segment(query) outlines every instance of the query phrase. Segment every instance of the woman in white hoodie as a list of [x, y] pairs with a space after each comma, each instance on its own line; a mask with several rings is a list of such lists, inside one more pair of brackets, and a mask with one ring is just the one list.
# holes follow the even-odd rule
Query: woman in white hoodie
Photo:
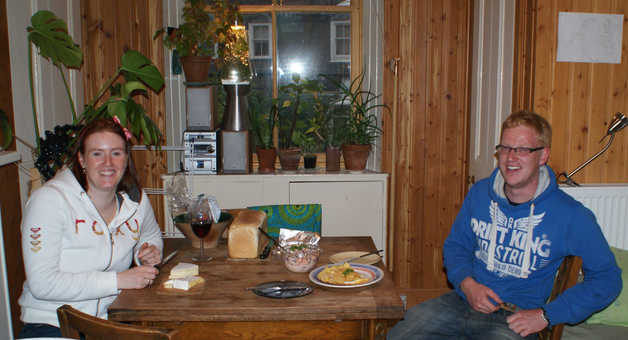
[[[21, 320], [26, 324], [17, 338], [28, 337], [61, 336], [56, 311], [61, 305], [68, 304], [81, 311], [102, 318], [107, 318], [107, 309], [121, 289], [138, 289], [148, 286], [159, 272], [153, 266], [161, 261], [162, 247], [161, 233], [148, 198], [141, 188], [130, 154], [130, 132], [121, 126], [118, 119], [97, 119], [82, 129], [76, 143], [76, 151], [68, 167], [61, 170], [32, 195], [27, 203], [21, 227], [22, 235], [22, 245], [26, 277], [19, 303], [21, 307]], [[137, 265], [131, 268], [133, 259]]]

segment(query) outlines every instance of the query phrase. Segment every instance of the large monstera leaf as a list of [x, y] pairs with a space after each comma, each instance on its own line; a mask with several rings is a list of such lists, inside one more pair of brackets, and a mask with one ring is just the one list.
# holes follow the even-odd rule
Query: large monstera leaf
[[49, 11], [42, 10], [34, 14], [31, 19], [32, 26], [27, 27], [28, 35], [28, 40], [38, 47], [40, 55], [51, 60], [56, 65], [62, 64], [70, 68], [78, 68], [82, 64], [83, 58], [83, 54], [78, 45], [74, 43], [68, 32], [66, 23], [62, 20], [56, 17], [55, 14]]
[[122, 61], [121, 70], [124, 74], [126, 79], [130, 81], [137, 80], [138, 79], [147, 85], [157, 93], [164, 85], [164, 79], [160, 72], [155, 65], [152, 64], [151, 60], [135, 50], [129, 50], [121, 57]]

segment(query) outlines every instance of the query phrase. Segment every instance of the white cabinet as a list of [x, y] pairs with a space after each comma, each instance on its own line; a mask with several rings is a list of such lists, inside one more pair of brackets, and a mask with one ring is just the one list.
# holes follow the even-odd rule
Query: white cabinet
[[[377, 249], [386, 249], [387, 174], [371, 172], [352, 173], [347, 171], [335, 173], [297, 171], [293, 173], [230, 175], [207, 175], [191, 174], [186, 177], [187, 183], [193, 194], [203, 193], [215, 196], [223, 209], [232, 209], [258, 205], [320, 203], [322, 207], [322, 236], [371, 236]], [[166, 208], [166, 233], [175, 236], [178, 231], [173, 226]], [[164, 183], [170, 179], [169, 174], [162, 176]]]

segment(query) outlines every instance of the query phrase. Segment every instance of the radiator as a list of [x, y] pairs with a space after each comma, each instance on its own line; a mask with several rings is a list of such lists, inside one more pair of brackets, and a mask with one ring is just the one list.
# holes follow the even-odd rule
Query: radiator
[[628, 184], [611, 184], [585, 185], [578, 187], [560, 186], [561, 189], [582, 203], [594, 213], [605, 237], [611, 246], [623, 249], [628, 249]]

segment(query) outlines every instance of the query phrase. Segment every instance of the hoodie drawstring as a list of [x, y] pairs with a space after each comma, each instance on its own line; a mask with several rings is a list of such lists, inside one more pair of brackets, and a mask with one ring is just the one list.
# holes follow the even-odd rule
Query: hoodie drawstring
[[497, 202], [493, 201], [491, 203], [492, 206], [491, 209], [493, 213], [491, 213], [491, 228], [489, 238], [488, 258], [487, 261], [487, 271], [493, 271], [494, 267], [494, 260], [496, 244], [497, 226], [496, 216], [496, 212], [498, 208]]
[[529, 216], [527, 221], [528, 227], [528, 231], [523, 258], [521, 278], [527, 278], [530, 273], [530, 265], [531, 249], [533, 241], [533, 233], [535, 225], [532, 222], [534, 210], [534, 204], [532, 203], [530, 207], [530, 211]]

